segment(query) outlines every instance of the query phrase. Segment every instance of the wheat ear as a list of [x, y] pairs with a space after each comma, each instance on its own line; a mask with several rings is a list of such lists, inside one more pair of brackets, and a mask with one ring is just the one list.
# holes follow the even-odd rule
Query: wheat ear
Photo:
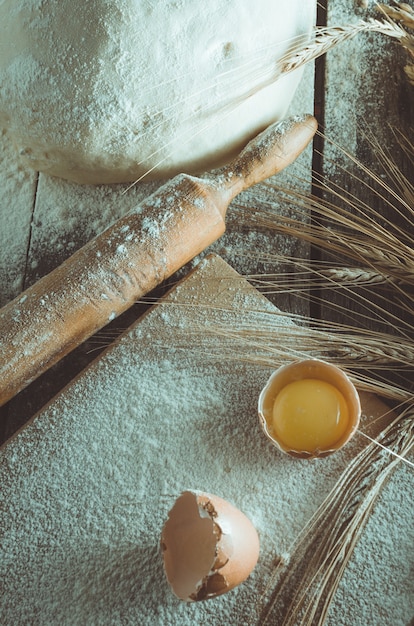
[[414, 40], [405, 29], [390, 19], [382, 20], [372, 18], [368, 20], [360, 20], [353, 24], [340, 25], [329, 27], [318, 27], [314, 29], [310, 42], [305, 46], [303, 41], [299, 41], [285, 56], [281, 58], [278, 64], [277, 69], [278, 76], [288, 73], [323, 55], [331, 49], [363, 32], [376, 32], [396, 39], [400, 42], [408, 43]]

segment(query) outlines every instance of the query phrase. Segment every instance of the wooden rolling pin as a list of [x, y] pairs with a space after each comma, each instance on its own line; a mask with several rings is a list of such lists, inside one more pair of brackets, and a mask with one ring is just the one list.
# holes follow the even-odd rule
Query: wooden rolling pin
[[294, 161], [311, 140], [317, 128], [316, 120], [309, 115], [289, 119], [272, 125], [251, 141], [232, 163], [202, 178], [181, 174], [168, 182], [136, 208], [123, 217], [11, 302], [0, 311], [0, 406], [6, 402], [69, 352], [116, 317], [215, 241], [225, 230], [225, 214], [232, 199], [243, 190], [275, 174]]

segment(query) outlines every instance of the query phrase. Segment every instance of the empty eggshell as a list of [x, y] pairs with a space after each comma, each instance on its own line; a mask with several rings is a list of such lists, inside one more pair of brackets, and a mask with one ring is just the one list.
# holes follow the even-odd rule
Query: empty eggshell
[[[334, 365], [317, 359], [308, 359], [301, 361], [296, 361], [280, 367], [273, 373], [259, 396], [258, 407], [259, 420], [264, 433], [271, 442], [282, 451], [294, 457], [310, 459], [329, 455], [343, 447], [351, 438], [358, 428], [361, 412], [361, 407], [358, 392], [350, 379], [341, 369]], [[273, 414], [276, 399], [287, 386], [298, 381], [320, 381], [330, 384], [342, 397], [347, 415], [341, 433], [329, 442], [329, 436], [325, 437], [325, 443], [312, 448], [311, 441], [308, 450], [300, 446], [293, 446], [291, 442], [287, 443], [274, 428]], [[297, 441], [302, 440], [310, 434], [298, 433]], [[303, 407], [299, 407], [298, 411], [303, 411]]]
[[161, 542], [166, 577], [175, 595], [184, 601], [191, 602], [215, 597], [227, 592], [245, 580], [253, 570], [257, 562], [259, 553], [259, 540], [256, 530], [250, 521], [242, 512], [225, 500], [214, 495], [196, 491], [184, 491], [175, 502], [163, 527]]

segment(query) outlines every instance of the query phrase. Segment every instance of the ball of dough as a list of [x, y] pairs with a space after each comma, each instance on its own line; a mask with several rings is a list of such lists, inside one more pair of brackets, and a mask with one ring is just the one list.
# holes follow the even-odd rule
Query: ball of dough
[[7, 129], [24, 163], [41, 171], [81, 183], [107, 183], [132, 181], [144, 175], [163, 177], [182, 171], [195, 172], [217, 166], [230, 158], [254, 135], [271, 122], [284, 117], [301, 74], [295, 71], [266, 86], [277, 64], [298, 36], [309, 31], [314, 19], [315, 0], [133, 0], [1, 0], [0, 5], [0, 125]]

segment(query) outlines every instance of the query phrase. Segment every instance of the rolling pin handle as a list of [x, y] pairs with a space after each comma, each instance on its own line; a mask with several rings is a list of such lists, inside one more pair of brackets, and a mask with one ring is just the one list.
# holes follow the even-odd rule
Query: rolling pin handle
[[224, 214], [230, 201], [244, 190], [271, 177], [284, 169], [293, 162], [312, 140], [317, 129], [317, 121], [311, 114], [296, 116], [274, 123], [249, 142], [237, 157], [229, 164], [219, 170], [206, 179], [212, 182], [217, 180], [217, 186], [223, 199], [220, 208]]

